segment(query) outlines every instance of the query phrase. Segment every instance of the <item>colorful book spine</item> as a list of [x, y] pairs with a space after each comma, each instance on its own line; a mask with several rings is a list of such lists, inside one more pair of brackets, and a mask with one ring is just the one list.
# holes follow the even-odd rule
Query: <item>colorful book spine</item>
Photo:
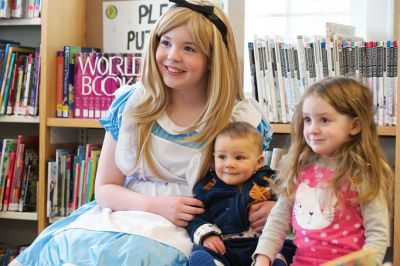
[[4, 211], [8, 211], [8, 206], [10, 202], [10, 197], [12, 188], [13, 180], [13, 171], [15, 163], [16, 152], [13, 150], [12, 150], [9, 155], [9, 165], [7, 173], [5, 190], [4, 195], [3, 203], [3, 207], [2, 210]]
[[4, 139], [3, 141], [1, 157], [0, 168], [0, 210], [2, 210], [5, 192], [7, 184], [7, 177], [10, 164], [10, 155], [11, 151], [15, 151], [17, 142], [17, 139]]
[[91, 155], [90, 164], [90, 173], [88, 176], [88, 185], [89, 183], [87, 190], [86, 201], [89, 202], [93, 200], [94, 200], [94, 186], [96, 175], [98, 162], [100, 155], [101, 150], [93, 150]]
[[64, 75], [64, 52], [62, 51], [57, 51], [56, 78], [56, 117], [60, 117], [59, 118], [63, 117], [63, 113], [68, 111], [69, 110], [64, 110], [64, 108], [63, 101], [64, 103], [63, 94], [63, 85], [64, 79], [63, 81]]
[[27, 115], [28, 113], [28, 103], [29, 95], [32, 91], [31, 87], [33, 76], [32, 74], [34, 67], [33, 68], [34, 62], [34, 56], [33, 54], [29, 54], [28, 59], [28, 64], [26, 72], [26, 75], [25, 88], [24, 92], [21, 97], [20, 105], [19, 110], [19, 114], [23, 115]]
[[[29, 187], [29, 180], [31, 169], [34, 170], [36, 168], [32, 167], [32, 163], [37, 156], [38, 152], [31, 149], [27, 149], [25, 152], [24, 158], [24, 165], [23, 170], [21, 187], [20, 192], [18, 208], [18, 211], [22, 212], [26, 209], [25, 206], [27, 191]], [[36, 170], [38, 170], [37, 167]]]
[[12, 53], [11, 57], [10, 64], [6, 70], [5, 75], [7, 75], [5, 80], [3, 82], [3, 87], [2, 89], [3, 93], [2, 97], [3, 96], [2, 100], [0, 103], [0, 114], [5, 114], [6, 108], [8, 101], [9, 91], [12, 75], [12, 71], [15, 61], [16, 57], [16, 53]]
[[26, 69], [27, 55], [21, 55], [21, 62], [19, 67], [18, 74], [17, 88], [15, 96], [14, 102], [11, 103], [11, 113], [14, 114], [18, 114], [18, 109], [20, 102], [21, 98], [21, 94], [23, 93], [24, 88], [23, 86], [26, 75], [25, 71]]
[[27, 1], [26, 6], [27, 6], [26, 11], [26, 17], [29, 18], [33, 18], [34, 16], [34, 12], [35, 6], [34, 8], [35, 0], [25, 0]]
[[40, 50], [38, 47], [35, 52], [35, 60], [33, 76], [32, 92], [30, 96], [28, 107], [29, 115], [33, 116], [37, 116], [38, 114], [38, 100], [40, 85], [40, 67], [41, 63], [40, 54]]
[[52, 217], [56, 216], [57, 212], [56, 211], [56, 206], [57, 196], [56, 192], [57, 182], [57, 165], [55, 161], [53, 160], [49, 160], [48, 162], [48, 166], [47, 181], [48, 179], [47, 186], [47, 217], [51, 218]]

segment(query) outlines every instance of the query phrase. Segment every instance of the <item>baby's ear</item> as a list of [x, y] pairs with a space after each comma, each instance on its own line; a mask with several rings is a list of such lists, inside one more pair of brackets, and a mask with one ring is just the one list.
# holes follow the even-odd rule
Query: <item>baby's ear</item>
[[358, 117], [354, 117], [356, 118], [353, 118], [353, 126], [350, 132], [350, 135], [355, 136], [353, 135], [357, 135], [360, 132], [362, 127], [360, 119]]
[[262, 153], [257, 160], [257, 165], [256, 167], [257, 169], [263, 166], [264, 166], [264, 154]]

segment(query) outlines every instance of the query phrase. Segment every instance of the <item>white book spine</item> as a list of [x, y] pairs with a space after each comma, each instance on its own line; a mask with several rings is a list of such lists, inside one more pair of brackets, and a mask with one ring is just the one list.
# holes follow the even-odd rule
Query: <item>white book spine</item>
[[288, 123], [287, 112], [287, 106], [286, 101], [285, 88], [282, 69], [281, 61], [282, 55], [283, 52], [281, 48], [282, 44], [276, 36], [275, 41], [275, 48], [276, 62], [279, 90], [280, 94], [281, 112], [281, 122], [284, 123]]

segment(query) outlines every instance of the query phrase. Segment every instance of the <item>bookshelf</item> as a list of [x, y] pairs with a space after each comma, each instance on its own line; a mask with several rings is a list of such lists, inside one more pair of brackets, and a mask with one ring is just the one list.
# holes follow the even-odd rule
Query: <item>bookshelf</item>
[[[40, 149], [39, 162], [40, 166], [39, 173], [40, 178], [39, 186], [38, 209], [38, 231], [40, 232], [50, 224], [46, 216], [47, 178], [47, 160], [55, 156], [55, 150], [60, 144], [52, 142], [52, 132], [61, 128], [100, 128], [98, 121], [85, 119], [62, 119], [56, 118], [55, 107], [55, 89], [54, 91], [56, 72], [55, 68], [56, 62], [56, 51], [61, 50], [66, 45], [87, 46], [102, 47], [102, 20], [101, 13], [102, 1], [96, 0], [81, 0], [59, 1], [42, 0], [42, 49], [44, 52], [42, 58], [42, 73], [41, 77], [42, 91], [40, 102]], [[71, 131], [66, 130], [67, 134]]]
[[[13, 245], [18, 244], [25, 244], [31, 242], [37, 233], [38, 219], [37, 212], [6, 212], [0, 211], [0, 242]], [[20, 42], [23, 46], [40, 47], [41, 18], [36, 18], [34, 19], [0, 19], [0, 39], [11, 40]], [[10, 115], [0, 116], [0, 138], [15, 138], [19, 135], [39, 135], [39, 125], [40, 121], [39, 117]]]
[[[1, 231], [1, 242], [12, 242], [14, 234], [28, 235], [30, 241], [49, 224], [46, 214], [46, 200], [47, 160], [54, 156], [57, 144], [53, 144], [52, 135], [53, 129], [64, 128], [56, 132], [66, 131], [66, 135], [72, 131], [65, 128], [85, 129], [90, 128], [101, 128], [97, 120], [55, 119], [55, 93], [54, 89], [55, 83], [55, 55], [57, 50], [61, 50], [65, 44], [76, 45], [83, 45], [93, 42], [98, 46], [102, 45], [101, 29], [96, 28], [103, 23], [100, 18], [102, 1], [96, 0], [81, 1], [83, 0], [64, 1], [42, 0], [42, 17], [33, 19], [0, 19], [0, 38], [19, 41], [24, 45], [28, 46], [41, 47], [41, 83], [39, 104], [40, 108], [38, 117], [0, 116], [0, 129], [2, 137], [14, 137], [19, 134], [34, 133], [40, 135], [39, 154], [39, 178], [37, 198], [37, 213], [0, 212], [0, 223], [12, 224], [16, 225], [11, 228], [12, 234]], [[86, 12], [90, 13], [95, 20], [87, 19]], [[86, 36], [86, 32], [92, 32], [91, 37]], [[28, 240], [16, 241], [20, 243]], [[0, 229], [7, 227], [2, 225]], [[90, 30], [85, 27], [91, 26]], [[66, 136], [65, 139], [71, 140]], [[29, 232], [28, 234], [22, 232]]]

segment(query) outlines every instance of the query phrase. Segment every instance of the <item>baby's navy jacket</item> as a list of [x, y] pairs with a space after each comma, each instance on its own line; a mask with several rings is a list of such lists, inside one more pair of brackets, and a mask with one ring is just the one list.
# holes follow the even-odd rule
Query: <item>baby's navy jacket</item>
[[204, 224], [210, 223], [216, 225], [222, 232], [222, 234], [233, 234], [247, 231], [249, 227], [248, 216], [248, 208], [251, 203], [266, 200], [276, 200], [276, 195], [271, 192], [269, 187], [271, 179], [275, 177], [275, 171], [271, 170], [267, 165], [261, 168], [240, 187], [233, 185], [228, 185], [218, 178], [215, 171], [210, 171], [208, 175], [197, 183], [193, 189], [194, 197], [202, 201], [205, 206], [205, 213], [196, 216], [188, 226], [187, 230], [192, 240], [195, 232], [198, 227]]

